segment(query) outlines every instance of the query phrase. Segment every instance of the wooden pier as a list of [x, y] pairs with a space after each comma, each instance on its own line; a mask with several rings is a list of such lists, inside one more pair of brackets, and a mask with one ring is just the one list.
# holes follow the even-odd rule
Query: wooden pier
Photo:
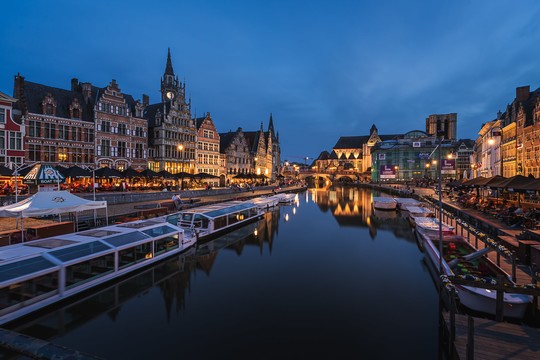
[[[540, 359], [540, 329], [519, 325], [480, 318], [475, 318], [465, 315], [455, 314], [455, 338], [453, 343], [452, 354], [452, 359], [483, 360], [512, 359], [520, 359], [527, 360]], [[443, 317], [445, 325], [447, 331], [451, 331], [451, 322], [449, 313], [444, 313]]]

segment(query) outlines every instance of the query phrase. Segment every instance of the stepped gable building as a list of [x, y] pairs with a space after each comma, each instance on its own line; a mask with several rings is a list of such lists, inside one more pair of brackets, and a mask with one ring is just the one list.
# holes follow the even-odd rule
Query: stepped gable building
[[346, 170], [361, 174], [365, 174], [370, 177], [370, 170], [372, 162], [371, 155], [371, 149], [379, 142], [395, 138], [398, 135], [379, 135], [377, 127], [373, 124], [370, 130], [370, 134], [366, 136], [344, 136], [339, 138], [331, 153], [323, 152], [316, 161], [318, 171], [327, 172], [343, 171]]
[[457, 159], [456, 157], [457, 178], [465, 178], [469, 179], [471, 172], [471, 156], [473, 153], [475, 141], [474, 140], [468, 139], [461, 139], [457, 141], [456, 149]]
[[[207, 112], [205, 117], [197, 118], [195, 120], [197, 131], [197, 173], [206, 173], [221, 178], [223, 185], [225, 182], [225, 165], [220, 152], [220, 136], [209, 112]], [[214, 185], [215, 186], [219, 186], [219, 180], [208, 178], [203, 180]]]
[[25, 130], [19, 111], [13, 109], [13, 105], [17, 102], [17, 99], [13, 98], [2, 92], [0, 92], [0, 164], [13, 167], [14, 164], [17, 167], [21, 166], [24, 162], [25, 154], [23, 144], [23, 139], [25, 134]]
[[142, 112], [140, 107], [130, 95], [122, 94], [114, 79], [106, 88], [98, 88], [88, 83], [80, 83], [75, 77], [71, 82], [71, 90], [66, 90], [26, 81], [23, 76], [17, 75], [15, 79], [14, 93], [19, 99], [16, 105], [24, 119], [26, 136], [24, 142], [26, 158], [29, 162], [43, 162], [66, 166], [79, 165], [92, 167], [105, 166], [121, 170], [131, 166], [142, 168], [146, 163], [146, 148], [147, 122], [139, 116]]
[[95, 135], [96, 139], [96, 162], [98, 166], [112, 168], [123, 171], [130, 167], [136, 170], [144, 170], [147, 165], [147, 120], [142, 117], [144, 107], [140, 101], [135, 101], [131, 95], [122, 93], [114, 78], [107, 87], [98, 90], [94, 110], [96, 129]]
[[191, 99], [187, 100], [185, 92], [186, 84], [180, 82], [174, 72], [169, 48], [168, 52], [164, 74], [161, 80], [161, 102], [148, 105], [149, 100], [147, 96], [142, 99], [145, 106], [144, 116], [148, 121], [149, 160], [147, 166], [152, 170], [158, 172], [162, 170], [166, 170], [172, 173], [184, 172], [195, 173], [196, 166], [197, 130], [194, 119], [191, 118]]
[[227, 176], [226, 184], [231, 183], [236, 176], [248, 174], [252, 173], [253, 168], [252, 167], [251, 155], [247, 139], [244, 134], [243, 130], [239, 127], [235, 132], [230, 131], [227, 133], [220, 133], [220, 150], [225, 158], [225, 165]]
[[274, 128], [272, 114], [270, 117], [268, 131], [264, 132], [262, 122], [259, 131], [249, 131], [245, 132], [239, 127], [236, 132], [220, 133], [220, 148], [225, 157], [225, 164], [227, 175], [227, 179], [229, 182], [238, 175], [256, 175], [261, 176], [271, 182], [275, 181], [279, 174], [281, 158], [279, 140], [279, 134], [274, 132]]

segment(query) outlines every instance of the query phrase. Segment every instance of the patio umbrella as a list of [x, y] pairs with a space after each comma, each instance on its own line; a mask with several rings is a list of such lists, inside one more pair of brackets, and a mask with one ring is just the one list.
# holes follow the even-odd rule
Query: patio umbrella
[[461, 185], [466, 186], [472, 187], [477, 185], [476, 184], [480, 182], [485, 180], [486, 178], [482, 176], [480, 176], [466, 181]]
[[193, 178], [200, 179], [213, 178], [217, 178], [219, 177], [211, 174], [205, 173], [198, 173], [193, 175]]
[[118, 170], [107, 167], [102, 167], [100, 168], [95, 170], [95, 177], [108, 178], [124, 178], [124, 175], [119, 171]]
[[176, 175], [171, 173], [170, 172], [166, 170], [163, 170], [158, 172], [159, 175], [164, 178], [172, 179], [176, 178]]
[[185, 178], [183, 179], [187, 178], [192, 179], [193, 177], [193, 175], [189, 173], [185, 172], [180, 172], [175, 174], [174, 174], [178, 179]]
[[7, 167], [2, 165], [0, 165], [0, 176], [12, 176], [14, 171]]
[[140, 176], [142, 176], [148, 178], [153, 178], [160, 177], [160, 176], [157, 172], [153, 172], [155, 171], [148, 169], [146, 169], [140, 172]]
[[123, 171], [123, 174], [126, 179], [127, 178], [142, 177], [141, 172], [138, 171], [130, 167]]
[[88, 170], [82, 168], [76, 165], [73, 166], [68, 168], [59, 169], [60, 172], [64, 177], [69, 178], [88, 178], [92, 177], [92, 172]]

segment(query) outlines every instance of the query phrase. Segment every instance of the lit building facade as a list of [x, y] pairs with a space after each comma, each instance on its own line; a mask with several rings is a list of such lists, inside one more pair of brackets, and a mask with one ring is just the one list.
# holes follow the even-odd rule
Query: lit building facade
[[209, 174], [218, 177], [217, 179], [208, 178], [208, 179], [203, 180], [217, 187], [220, 183], [219, 179], [221, 179], [224, 184], [226, 174], [224, 166], [222, 166], [220, 159], [220, 136], [209, 112], [207, 112], [205, 117], [195, 119], [197, 130], [197, 167], [196, 172]]
[[[184, 172], [195, 173], [196, 166], [197, 130], [194, 119], [191, 118], [191, 101], [186, 99], [185, 91], [186, 87], [185, 83], [180, 83], [174, 72], [169, 48], [164, 75], [161, 80], [161, 102], [145, 106], [145, 117], [148, 121], [149, 132], [148, 136], [149, 146], [149, 155], [148, 168], [157, 172], [164, 170], [174, 173]], [[148, 102], [148, 98], [144, 97], [143, 103]]]

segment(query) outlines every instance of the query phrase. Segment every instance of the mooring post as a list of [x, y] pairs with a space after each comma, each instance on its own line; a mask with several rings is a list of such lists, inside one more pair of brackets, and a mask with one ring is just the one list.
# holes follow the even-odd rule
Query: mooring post
[[469, 360], [473, 360], [474, 358], [474, 320], [472, 316], [468, 316], [468, 327], [467, 348], [467, 352], [466, 359]]

